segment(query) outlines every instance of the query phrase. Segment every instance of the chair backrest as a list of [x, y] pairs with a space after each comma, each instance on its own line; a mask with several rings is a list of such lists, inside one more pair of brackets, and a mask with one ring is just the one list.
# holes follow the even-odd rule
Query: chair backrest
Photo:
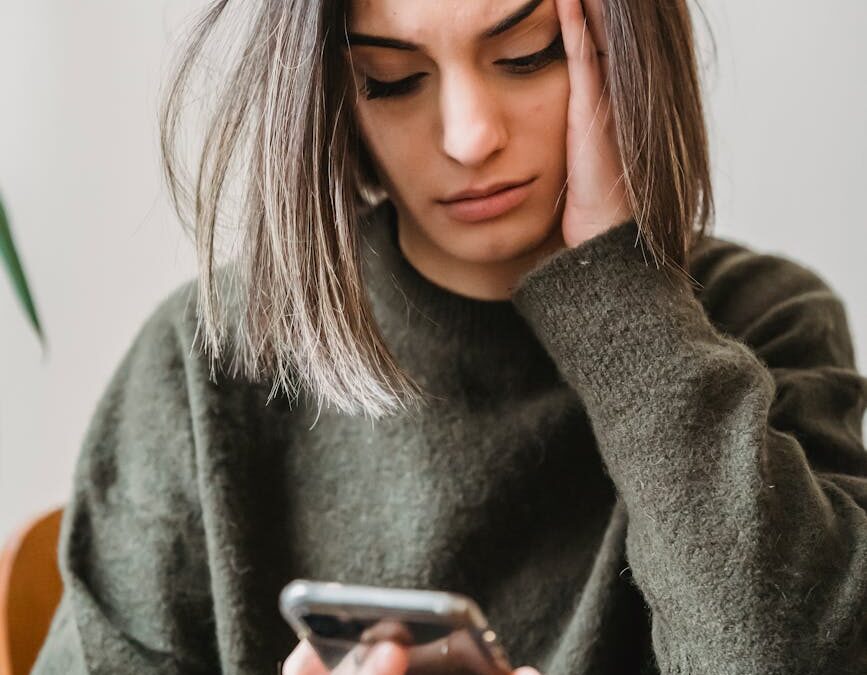
[[0, 675], [27, 675], [31, 670], [48, 630], [62, 593], [62, 583], [57, 564], [57, 547], [63, 507], [48, 512], [32, 520], [15, 532], [5, 545], [0, 556]]

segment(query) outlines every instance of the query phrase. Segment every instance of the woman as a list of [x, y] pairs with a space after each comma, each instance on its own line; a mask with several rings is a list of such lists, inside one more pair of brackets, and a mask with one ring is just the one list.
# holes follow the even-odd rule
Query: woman
[[[246, 36], [208, 129], [192, 214], [201, 263], [199, 279], [179, 289], [147, 320], [100, 402], [82, 449], [60, 541], [65, 591], [35, 673], [324, 673], [308, 644], [298, 643], [275, 609], [278, 592], [293, 577], [453, 591], [476, 598], [515, 662], [545, 673], [860, 673], [867, 671], [867, 460], [861, 433], [867, 385], [856, 369], [845, 309], [828, 285], [804, 266], [705, 233], [713, 211], [706, 142], [689, 16], [683, 0], [539, 0], [298, 2], [271, 0], [239, 7], [245, 27], [229, 20], [228, 2], [214, 2], [202, 20], [170, 94], [163, 123], [168, 175], [180, 207], [186, 196], [172, 153], [180, 103], [194, 62], [221, 25]], [[225, 182], [240, 159], [244, 251], [224, 267], [214, 261]], [[404, 673], [406, 648], [384, 641], [358, 672]], [[495, 189], [514, 186], [487, 200], [459, 200], [462, 192]]]

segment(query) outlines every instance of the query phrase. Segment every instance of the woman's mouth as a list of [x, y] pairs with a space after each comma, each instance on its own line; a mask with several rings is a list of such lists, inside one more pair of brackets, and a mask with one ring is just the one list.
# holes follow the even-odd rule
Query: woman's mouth
[[485, 197], [463, 199], [441, 203], [450, 217], [463, 222], [478, 222], [500, 216], [512, 210], [524, 202], [529, 195], [534, 178], [524, 183], [494, 193]]

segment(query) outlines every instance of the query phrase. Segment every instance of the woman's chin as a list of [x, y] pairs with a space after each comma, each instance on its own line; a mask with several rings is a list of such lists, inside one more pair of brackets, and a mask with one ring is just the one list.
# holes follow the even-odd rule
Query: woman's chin
[[517, 262], [533, 255], [541, 249], [554, 250], [560, 247], [563, 238], [559, 227], [540, 227], [528, 228], [526, 222], [513, 224], [484, 224], [480, 228], [479, 224], [469, 225], [460, 223], [449, 228], [451, 236], [441, 239], [440, 246], [453, 257], [468, 263], [479, 264], [501, 264], [513, 261]]

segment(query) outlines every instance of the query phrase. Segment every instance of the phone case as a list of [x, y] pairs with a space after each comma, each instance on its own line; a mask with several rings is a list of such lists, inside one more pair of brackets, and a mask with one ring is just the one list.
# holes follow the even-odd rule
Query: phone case
[[389, 639], [402, 643], [410, 650], [409, 675], [431, 675], [438, 673], [477, 675], [501, 675], [512, 671], [502, 646], [477, 604], [469, 597], [454, 593], [413, 589], [398, 589], [295, 579], [280, 592], [279, 605], [281, 613], [301, 640], [307, 639], [328, 668], [333, 669], [346, 658], [354, 658], [357, 664], [376, 640]]

